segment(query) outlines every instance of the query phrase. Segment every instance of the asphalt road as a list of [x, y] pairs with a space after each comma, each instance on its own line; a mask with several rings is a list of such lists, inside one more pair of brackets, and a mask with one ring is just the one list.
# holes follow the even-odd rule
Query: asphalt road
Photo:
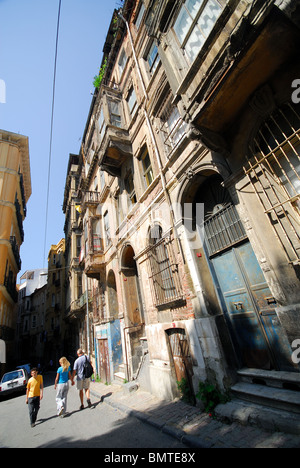
[[28, 407], [25, 403], [25, 395], [8, 397], [0, 401], [0, 448], [103, 448], [107, 449], [130, 448], [183, 449], [187, 447], [178, 441], [154, 428], [134, 418], [129, 417], [106, 404], [91, 398], [92, 408], [87, 407], [83, 410], [79, 411], [80, 401], [76, 387], [70, 387], [68, 397], [68, 415], [63, 418], [56, 417], [56, 408], [54, 384], [54, 375], [45, 377], [44, 399], [42, 400], [37, 422], [34, 428], [30, 428]]

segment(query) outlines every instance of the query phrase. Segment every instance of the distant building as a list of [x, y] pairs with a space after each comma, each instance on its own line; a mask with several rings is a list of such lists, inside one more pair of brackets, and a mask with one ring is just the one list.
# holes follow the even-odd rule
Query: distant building
[[45, 349], [44, 357], [46, 365], [51, 359], [56, 365], [59, 359], [65, 352], [64, 337], [65, 339], [65, 314], [66, 316], [65, 304], [65, 239], [63, 238], [56, 244], [51, 245], [48, 256], [48, 272], [47, 293], [46, 308], [45, 327], [44, 327], [47, 338]]
[[44, 326], [45, 322], [47, 283], [47, 269], [36, 269], [34, 270], [27, 270], [20, 278], [21, 283], [19, 289], [17, 331], [17, 336], [16, 357], [19, 362], [27, 361], [32, 363], [37, 361], [41, 361], [43, 357], [44, 347], [37, 343], [44, 343], [46, 338]]
[[17, 276], [21, 268], [20, 247], [23, 242], [24, 238], [23, 222], [26, 216], [26, 205], [31, 195], [31, 182], [29, 152], [28, 137], [6, 131], [0, 129], [0, 339], [5, 342], [7, 363], [14, 358], [14, 343], [17, 311], [16, 306], [18, 299], [18, 294], [16, 288], [16, 282]]

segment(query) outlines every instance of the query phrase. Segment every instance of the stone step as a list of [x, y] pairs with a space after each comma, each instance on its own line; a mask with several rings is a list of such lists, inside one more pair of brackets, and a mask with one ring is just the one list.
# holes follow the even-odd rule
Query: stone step
[[251, 402], [265, 406], [292, 412], [295, 413], [300, 414], [300, 392], [296, 391], [256, 384], [243, 382], [239, 382], [232, 387], [231, 390], [233, 396], [244, 401]]
[[228, 403], [218, 405], [215, 410], [216, 419], [224, 423], [238, 423], [244, 426], [254, 426], [270, 432], [281, 432], [289, 434], [300, 435], [300, 415], [287, 411], [260, 405], [236, 399], [234, 399]]
[[121, 371], [114, 373], [114, 380], [117, 382], [124, 383], [124, 382], [126, 378], [126, 376], [124, 372], [119, 372]]
[[258, 384], [273, 387], [279, 388], [287, 390], [300, 391], [300, 372], [290, 372], [272, 371], [257, 369], [252, 369], [247, 368], [237, 371], [240, 381], [248, 383]]

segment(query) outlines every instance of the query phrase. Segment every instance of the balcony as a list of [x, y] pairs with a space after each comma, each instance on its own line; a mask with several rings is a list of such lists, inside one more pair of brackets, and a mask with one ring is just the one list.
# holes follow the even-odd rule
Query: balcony
[[100, 194], [99, 192], [91, 191], [86, 191], [84, 195], [83, 202], [85, 205], [90, 206], [98, 205], [100, 202]]
[[[255, 91], [268, 82], [273, 74], [296, 56], [299, 42], [299, 34], [296, 29], [290, 28], [280, 15], [273, 15], [271, 20], [265, 23], [259, 35], [255, 27], [246, 23], [247, 19], [237, 26], [236, 30], [232, 32], [231, 39], [235, 39], [230, 46], [235, 52], [235, 59], [226, 62], [222, 54], [210, 68], [211, 72], [205, 75], [205, 79], [196, 92], [191, 79], [184, 80], [177, 94], [191, 93], [195, 97], [190, 104], [191, 108], [197, 103], [193, 120], [203, 133], [206, 129], [213, 130], [219, 134], [223, 134], [231, 127], [238, 117], [244, 105], [248, 101]], [[199, 76], [195, 75], [195, 83]], [[190, 91], [187, 87], [191, 82]], [[224, 55], [229, 52], [225, 49]], [[208, 132], [207, 138], [211, 137]], [[212, 137], [216, 140], [216, 136]]]
[[98, 119], [100, 138], [100, 144], [99, 159], [98, 163], [102, 170], [115, 177], [121, 176], [121, 167], [128, 157], [132, 157], [133, 152], [129, 134], [124, 124], [124, 117], [122, 111], [122, 95], [116, 86], [115, 88], [102, 85], [101, 91], [103, 94], [101, 99], [102, 105], [99, 120]]
[[16, 238], [15, 236], [10, 236], [10, 242], [12, 249], [13, 254], [19, 271], [21, 270], [21, 260], [19, 252], [19, 250]]
[[121, 177], [121, 168], [125, 161], [130, 157], [132, 157], [132, 148], [128, 133], [127, 131], [113, 128], [111, 126], [107, 126], [106, 129], [102, 153], [102, 158], [100, 158], [99, 163], [101, 170], [105, 171], [109, 174], [114, 177]]
[[8, 277], [6, 277], [4, 281], [4, 285], [7, 291], [11, 297], [14, 302], [17, 303], [18, 301], [18, 292], [17, 292], [15, 283], [11, 281], [12, 280]]
[[24, 186], [24, 181], [23, 174], [19, 172], [20, 180], [20, 186], [22, 201], [23, 206], [24, 218], [25, 218], [27, 213], [26, 202]]
[[100, 236], [96, 234], [89, 235], [86, 245], [85, 267], [84, 270], [88, 277], [99, 279], [99, 274], [104, 271], [105, 263], [105, 258], [103, 244], [103, 240]]
[[15, 206], [17, 222], [19, 229], [22, 242], [24, 241], [24, 235], [23, 222], [23, 218], [21, 212], [21, 206], [16, 196], [15, 202]]

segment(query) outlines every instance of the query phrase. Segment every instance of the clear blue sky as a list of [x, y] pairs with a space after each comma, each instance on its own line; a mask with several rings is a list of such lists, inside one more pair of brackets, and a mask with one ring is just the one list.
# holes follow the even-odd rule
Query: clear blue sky
[[56, 87], [50, 180], [50, 189], [46, 251], [46, 258], [44, 258], [44, 239], [46, 220], [47, 179], [48, 173], [53, 79], [56, 33], [59, 0], [0, 0], [0, 80], [4, 80], [6, 85], [6, 103], [0, 103], [0, 129], [29, 136], [29, 146], [32, 187], [32, 194], [27, 206], [27, 216], [24, 223], [25, 240], [21, 248], [22, 268], [20, 274], [28, 270], [47, 266], [47, 257], [51, 244], [55, 244], [63, 237], [64, 217], [62, 210], [63, 197], [69, 153], [78, 154], [92, 98], [93, 86], [93, 78], [99, 70], [104, 42], [114, 9], [121, 6], [121, 2], [116, 0], [62, 0], [58, 48]]

